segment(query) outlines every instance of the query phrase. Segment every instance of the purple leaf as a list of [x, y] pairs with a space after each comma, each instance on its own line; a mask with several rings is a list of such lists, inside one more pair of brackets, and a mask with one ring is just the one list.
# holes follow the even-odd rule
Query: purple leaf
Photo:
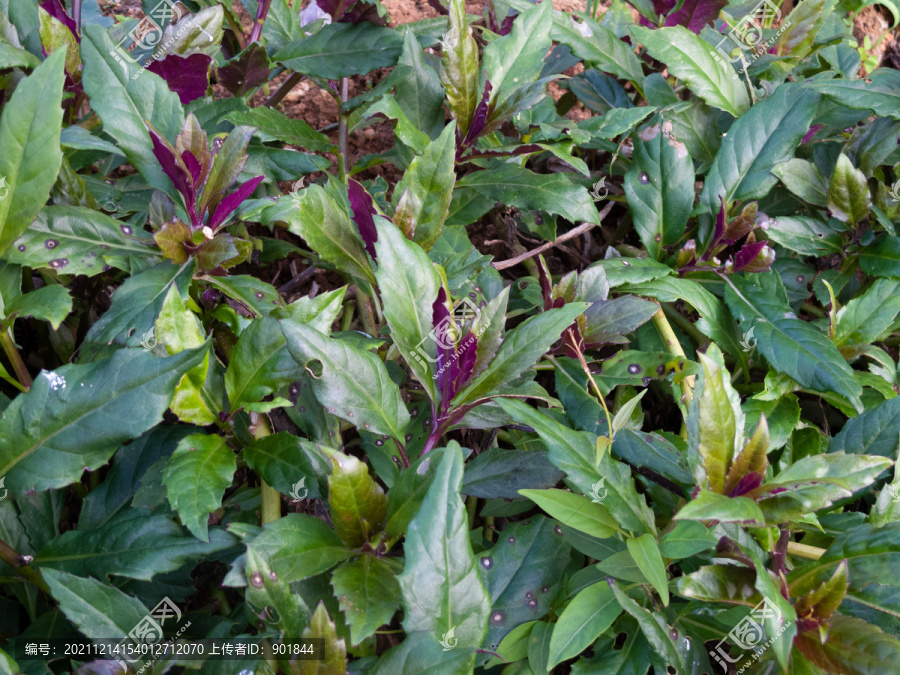
[[236, 57], [223, 66], [217, 69], [217, 75], [219, 83], [235, 96], [241, 96], [267, 81], [270, 71], [270, 63], [265, 49], [258, 43], [254, 43], [249, 46]]
[[486, 126], [490, 111], [488, 102], [492, 88], [490, 81], [486, 79], [484, 92], [481, 101], [477, 107], [465, 136], [460, 146], [457, 156], [458, 156], [474, 143]]
[[723, 198], [720, 194], [720, 209], [717, 215], [716, 220], [713, 238], [706, 252], [701, 259], [704, 261], [708, 261], [713, 254], [714, 250], [721, 240], [724, 235], [726, 227], [726, 212]]
[[174, 150], [167, 140], [160, 136], [151, 125], [147, 124], [148, 131], [153, 145], [153, 152], [163, 171], [172, 182], [178, 192], [182, 194], [193, 227], [197, 228], [200, 224], [196, 209], [196, 197], [194, 187], [186, 170], [178, 164]]
[[453, 396], [462, 388], [471, 377], [475, 366], [477, 354], [478, 341], [476, 336], [470, 330], [460, 344], [458, 354], [458, 359], [459, 367], [457, 377], [455, 378]]
[[765, 247], [767, 243], [765, 240], [757, 242], [746, 244], [736, 253], [732, 270], [733, 273], [739, 272], [745, 268], [756, 259], [759, 254]]
[[503, 21], [501, 25], [499, 34], [502, 36], [508, 35], [510, 33], [515, 19], [518, 14], [517, 12], [512, 11]]
[[437, 348], [437, 365], [436, 377], [438, 388], [442, 396], [441, 411], [445, 412], [453, 396], [452, 392], [453, 382], [451, 376], [452, 365], [451, 364], [455, 351], [452, 338], [453, 319], [446, 304], [447, 296], [445, 289], [441, 286], [432, 307], [432, 320]]
[[823, 124], [819, 124], [815, 125], [812, 125], [809, 130], [802, 139], [801, 144], [805, 144], [811, 141], [814, 136], [826, 125]]
[[199, 185], [203, 177], [202, 174], [202, 167], [200, 163], [191, 151], [185, 150], [181, 156], [182, 161], [187, 168], [191, 176], [194, 186]]
[[756, 489], [762, 484], [763, 478], [762, 474], [756, 472], [752, 472], [743, 476], [729, 495], [731, 498], [742, 496]]
[[552, 291], [549, 273], [542, 255], [538, 257], [537, 265], [539, 273], [539, 281], [544, 301], [544, 310], [547, 311], [553, 307]]
[[356, 224], [360, 234], [364, 241], [366, 250], [374, 261], [376, 259], [376, 252], [374, 244], [377, 240], [377, 233], [373, 217], [377, 212], [372, 198], [360, 183], [351, 179], [349, 183], [348, 195], [353, 213], [353, 219]]
[[209, 78], [208, 71], [212, 58], [204, 54], [198, 53], [185, 57], [175, 54], [170, 54], [161, 60], [153, 62], [146, 68], [165, 80], [170, 90], [178, 94], [181, 104], [186, 104], [203, 96], [209, 85]]
[[721, 9], [727, 5], [727, 0], [685, 0], [681, 8], [670, 13], [666, 18], [664, 26], [668, 27], [681, 25], [698, 35], [704, 26], [717, 18]]
[[677, 0], [652, 0], [655, 13], [658, 15], [666, 16], [677, 4]]
[[66, 12], [60, 0], [45, 0], [40, 6], [51, 16], [62, 22], [70, 31], [76, 39], [80, 45], [81, 38], [77, 32], [76, 25], [74, 21]]
[[221, 200], [216, 209], [210, 221], [209, 226], [214, 230], [221, 224], [226, 221], [232, 212], [236, 209], [249, 197], [265, 176], [260, 175], [240, 185], [231, 193]]

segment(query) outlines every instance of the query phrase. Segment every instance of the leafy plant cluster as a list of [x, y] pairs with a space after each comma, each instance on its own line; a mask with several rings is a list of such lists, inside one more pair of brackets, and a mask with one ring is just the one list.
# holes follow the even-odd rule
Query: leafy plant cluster
[[[184, 614], [166, 637], [321, 641], [317, 661], [291, 657], [137, 661], [128, 672], [446, 674], [838, 673], [882, 675], [900, 668], [900, 370], [900, 71], [880, 67], [850, 33], [864, 0], [801, 0], [794, 4], [689, 0], [621, 0], [574, 15], [524, 0], [495, 0], [477, 17], [459, 0], [430, 2], [439, 16], [394, 27], [378, 0], [329, 0], [302, 8], [285, 0], [143, 2], [143, 14], [110, 20], [92, 0], [0, 0], [0, 521], [0, 673], [123, 673], [115, 661], [62, 655], [30, 659], [26, 645], [53, 639], [123, 639], [166, 597]], [[279, 109], [301, 79], [334, 97], [333, 125], [319, 130]], [[348, 141], [385, 122], [394, 132], [391, 147], [351, 158]], [[900, 10], [883, 0], [896, 26]]]

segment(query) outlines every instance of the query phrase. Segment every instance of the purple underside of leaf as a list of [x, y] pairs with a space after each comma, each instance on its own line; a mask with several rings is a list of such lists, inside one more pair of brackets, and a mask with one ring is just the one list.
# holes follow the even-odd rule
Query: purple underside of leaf
[[231, 193], [221, 200], [216, 209], [210, 221], [209, 225], [213, 230], [226, 221], [233, 211], [239, 207], [252, 193], [265, 177], [264, 174], [251, 179], [240, 185]]
[[701, 259], [704, 261], [708, 261], [713, 254], [715, 248], [720, 242], [726, 230], [726, 214], [724, 200], [722, 196], [720, 196], [720, 209], [717, 215], [716, 220], [713, 238], [708, 249]]
[[234, 95], [238, 96], [265, 82], [268, 78], [270, 71], [270, 66], [265, 49], [258, 43], [254, 43], [249, 46], [233, 61], [217, 69], [218, 81]]
[[552, 291], [549, 275], [544, 263], [543, 256], [539, 256], [537, 267], [539, 272], [539, 281], [541, 288], [544, 301], [544, 307], [545, 311], [550, 309], [553, 306]]
[[512, 28], [515, 19], [518, 13], [512, 10], [511, 12], [503, 21], [500, 27], [500, 35], [504, 36], [509, 34]]
[[377, 212], [372, 198], [360, 183], [351, 179], [349, 183], [348, 195], [353, 213], [353, 219], [364, 242], [366, 250], [373, 260], [376, 260], [376, 252], [374, 244], [377, 240], [377, 233], [373, 216]]
[[744, 245], [737, 253], [734, 259], [733, 272], [739, 272], [753, 262], [759, 254], [765, 247], [767, 243], [765, 240]]
[[460, 146], [461, 151], [473, 145], [486, 126], [489, 114], [489, 100], [492, 89], [490, 81], [486, 79], [484, 92], [481, 100], [477, 107], [467, 132]]
[[462, 388], [471, 377], [475, 366], [477, 354], [478, 341], [476, 336], [470, 331], [466, 335], [460, 344], [458, 352], [457, 351], [459, 367], [454, 383], [453, 397]]
[[677, 0], [653, 0], [654, 11], [655, 11], [657, 15], [665, 15], [677, 6], [678, 2]]
[[205, 54], [198, 53], [185, 57], [175, 54], [171, 54], [160, 60], [151, 62], [147, 69], [165, 80], [170, 90], [177, 94], [183, 105], [204, 96], [209, 85], [208, 71], [212, 58]]
[[185, 150], [181, 157], [182, 161], [187, 168], [191, 176], [194, 186], [196, 186], [200, 184], [203, 177], [202, 174], [202, 166], [191, 151]]
[[664, 26], [668, 27], [680, 25], [697, 34], [701, 31], [703, 27], [712, 21], [718, 16], [721, 9], [727, 4], [727, 0], [685, 0], [681, 8], [672, 12], [667, 16]]
[[454, 349], [446, 344], [447, 340], [446, 330], [452, 321], [451, 315], [446, 303], [448, 297], [442, 285], [432, 306], [432, 324], [438, 339], [436, 340], [437, 352], [436, 377], [438, 388], [442, 395], [441, 410], [445, 412], [452, 397], [451, 393], [453, 384], [451, 374]]
[[743, 476], [729, 495], [731, 498], [742, 496], [756, 489], [762, 484], [763, 478], [762, 474], [756, 472], [752, 472]]
[[80, 45], [81, 39], [77, 32], [75, 21], [67, 14], [60, 0], [45, 0], [40, 6], [51, 16], [62, 22], [70, 31], [76, 39]]
[[181, 193], [185, 200], [191, 222], [195, 227], [199, 225], [199, 219], [196, 213], [196, 201], [194, 187], [186, 170], [178, 164], [174, 150], [167, 140], [162, 137], [148, 124], [148, 131], [152, 142], [153, 152], [163, 171], [172, 182], [176, 189]]
[[444, 6], [437, 0], [427, 0], [429, 5], [434, 9], [441, 15], [445, 16], [449, 14], [448, 8]]
[[802, 139], [801, 144], [805, 144], [811, 141], [814, 136], [826, 125], [823, 124], [819, 124], [815, 125], [812, 125], [809, 130]]

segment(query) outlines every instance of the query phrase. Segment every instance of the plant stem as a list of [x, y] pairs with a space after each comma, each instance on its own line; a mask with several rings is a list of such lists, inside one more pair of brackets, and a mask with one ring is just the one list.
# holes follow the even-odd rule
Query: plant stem
[[72, 10], [73, 18], [76, 28], [76, 33], [80, 34], [81, 30], [82, 20], [82, 0], [72, 0]]
[[469, 496], [466, 501], [466, 507], [468, 523], [468, 528], [469, 530], [473, 529], [476, 515], [477, 503], [477, 497]]
[[[497, 263], [492, 263], [492, 266], [498, 271], [512, 267], [524, 261], [534, 257], [564, 242], [579, 236], [600, 224], [587, 222], [558, 237], [555, 242], [547, 242], [533, 250], [529, 251], [510, 259]], [[600, 211], [598, 221], [602, 221], [614, 204], [615, 203], [611, 201]]]
[[12, 366], [17, 378], [23, 387], [27, 390], [31, 388], [33, 381], [9, 332], [9, 329], [4, 327], [0, 332], [0, 343]]
[[264, 23], [271, 4], [271, 0], [259, 0], [256, 17], [248, 43], [249, 45], [259, 40]]
[[[348, 113], [339, 106], [339, 143], [340, 161], [339, 165], [341, 182], [346, 182], [348, 172], [350, 168], [349, 162], [348, 139]], [[349, 93], [349, 78], [344, 76], [341, 80], [341, 104], [345, 103], [348, 99]]]
[[38, 571], [29, 566], [30, 559], [23, 556], [1, 539], [0, 540], [0, 558], [20, 574], [19, 575], [45, 592], [49, 594], [49, 588]]
[[[281, 518], [281, 496], [279, 492], [262, 480], [261, 481], [261, 493], [262, 503], [261, 523], [264, 527], [267, 523], [273, 522]], [[268, 419], [264, 414], [251, 413], [251, 433], [255, 439], [260, 439], [271, 435], [271, 428], [269, 424]]]
[[302, 73], [293, 72], [263, 104], [263, 106], [270, 107], [276, 107], [294, 87], [301, 82], [304, 76]]
[[690, 321], [674, 308], [666, 304], [661, 304], [667, 318], [674, 323], [694, 341], [699, 346], [710, 340], [700, 332]]
[[804, 544], [797, 542], [790, 541], [787, 545], [787, 554], [812, 560], [819, 560], [825, 552], [825, 549]]
[[[686, 359], [686, 355], [679, 341], [667, 319], [662, 307], [651, 317], [665, 345], [668, 352], [674, 356], [679, 356]], [[685, 404], [693, 398], [694, 376], [688, 376], [681, 381], [682, 400]]]
[[373, 337], [377, 336], [378, 332], [378, 327], [371, 301], [368, 295], [358, 287], [355, 287], [354, 292], [356, 297], [358, 314], [361, 322], [366, 333]]

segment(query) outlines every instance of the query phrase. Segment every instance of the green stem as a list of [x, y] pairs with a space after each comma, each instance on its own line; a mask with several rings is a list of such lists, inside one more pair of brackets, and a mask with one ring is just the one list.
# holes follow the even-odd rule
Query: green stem
[[33, 381], [9, 332], [9, 328], [3, 327], [0, 331], [0, 344], [8, 358], [19, 382], [26, 390], [31, 388]]
[[341, 320], [341, 332], [350, 331], [355, 311], [355, 305], [349, 302], [344, 305], [344, 311]]
[[483, 531], [484, 539], [492, 542], [494, 539], [494, 533], [493, 529], [494, 525], [494, 517], [486, 517], [484, 520], [484, 526]]
[[466, 507], [468, 522], [468, 528], [469, 530], [473, 529], [476, 515], [477, 503], [477, 497], [469, 496], [466, 501]]
[[678, 326], [684, 332], [699, 346], [710, 340], [698, 330], [695, 325], [674, 308], [666, 304], [661, 304], [667, 318]]
[[825, 552], [825, 549], [807, 545], [797, 542], [788, 542], [787, 549], [788, 554], [812, 560], [819, 560]]
[[[653, 321], [669, 353], [677, 357], [687, 358], [679, 341], [667, 319], [662, 307], [653, 315]], [[682, 392], [682, 402], [685, 406], [692, 400], [695, 377], [692, 375], [683, 378], [680, 384]], [[686, 413], [679, 433], [682, 438], [687, 438]]]
[[[281, 494], [276, 490], [261, 479], [261, 495], [262, 503], [261, 524], [264, 526], [281, 518]], [[271, 435], [271, 428], [269, 424], [268, 419], [264, 414], [251, 413], [251, 433], [255, 439], [260, 439]]]
[[360, 320], [366, 333], [373, 337], [377, 336], [378, 332], [378, 327], [376, 321], [371, 299], [367, 294], [358, 287], [354, 289], [357, 302], [357, 307]]
[[[348, 138], [348, 123], [349, 113], [343, 110], [343, 107], [339, 105], [339, 169], [340, 179], [343, 183], [347, 183], [347, 176], [350, 169], [349, 161]], [[349, 92], [349, 78], [344, 76], [341, 80], [341, 85], [340, 102], [344, 103], [348, 100]]]

